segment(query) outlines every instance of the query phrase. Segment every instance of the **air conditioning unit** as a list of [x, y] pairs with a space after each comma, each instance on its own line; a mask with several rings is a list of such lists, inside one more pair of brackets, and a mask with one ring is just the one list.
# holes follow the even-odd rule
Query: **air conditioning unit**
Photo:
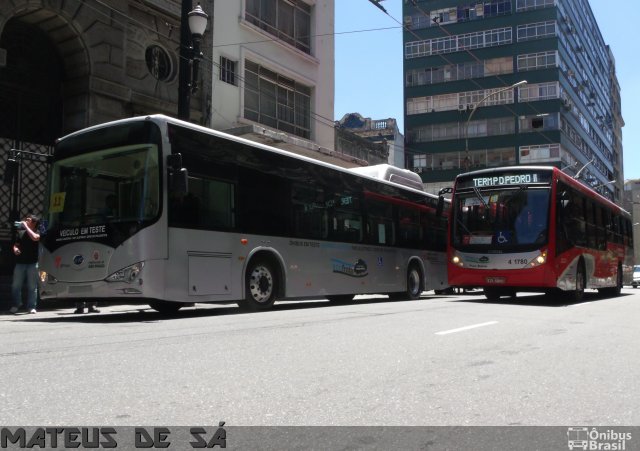
[[460, 111], [465, 111], [466, 109], [466, 105], [462, 104], [459, 104], [458, 109]]
[[415, 167], [414, 170], [416, 173], [421, 173], [423, 172], [423, 168], [421, 167]]
[[468, 105], [467, 103], [467, 109], [469, 110], [473, 110], [475, 106], [473, 103], [469, 103]]

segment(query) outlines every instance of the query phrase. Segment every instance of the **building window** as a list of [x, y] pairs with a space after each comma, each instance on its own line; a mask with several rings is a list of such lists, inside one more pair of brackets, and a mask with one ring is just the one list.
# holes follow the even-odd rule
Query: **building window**
[[310, 120], [311, 112], [310, 108], [311, 88], [303, 85], [289, 78], [283, 76], [256, 63], [246, 60], [245, 65], [244, 117], [270, 127], [290, 133], [310, 140]]
[[520, 116], [519, 121], [519, 130], [521, 133], [526, 132], [554, 130], [560, 129], [559, 118], [559, 113], [552, 113], [548, 114], [545, 114], [529, 116]]
[[171, 57], [169, 56], [168, 52], [158, 45], [150, 45], [145, 52], [145, 59], [149, 73], [155, 78], [160, 81], [167, 81], [174, 77], [174, 71]]
[[503, 57], [479, 61], [475, 61], [429, 68], [423, 68], [407, 70], [406, 77], [406, 87], [425, 85], [450, 81], [454, 81], [466, 79], [478, 78], [487, 76], [505, 74], [513, 72], [513, 61], [512, 57]]
[[434, 170], [466, 170], [484, 167], [495, 167], [513, 165], [516, 163], [516, 155], [515, 148], [511, 147], [502, 148], [475, 150], [467, 152], [450, 152], [416, 155], [413, 156], [414, 168], [420, 168], [419, 172]]
[[560, 161], [560, 144], [545, 144], [543, 145], [520, 146], [519, 150], [520, 156], [520, 163], [540, 163], [545, 162]]
[[557, 51], [548, 51], [544, 52], [518, 55], [517, 60], [517, 65], [518, 71], [525, 71], [542, 69], [546, 68], [557, 67]]
[[527, 85], [519, 88], [519, 102], [541, 101], [542, 100], [555, 99], [559, 98], [559, 86], [558, 82], [550, 82], [548, 83], [544, 83]]
[[556, 21], [547, 21], [543, 22], [521, 25], [517, 26], [517, 40], [522, 41], [538, 39], [549, 37], [556, 36]]
[[517, 4], [516, 9], [518, 12], [523, 11], [544, 8], [554, 6], [556, 5], [556, 0], [517, 0]]
[[405, 59], [409, 59], [439, 54], [496, 46], [506, 44], [512, 43], [512, 27], [505, 27], [496, 29], [482, 31], [458, 35], [449, 36], [421, 41], [409, 42], [405, 44]]
[[408, 133], [409, 141], [413, 143], [419, 143], [459, 139], [479, 137], [493, 136], [513, 134], [515, 131], [515, 121], [513, 117], [504, 117], [500, 118], [475, 120], [468, 123], [464, 122], [454, 122], [439, 124], [431, 124], [411, 129]]
[[[488, 106], [514, 103], [514, 94], [513, 90], [504, 91], [497, 93], [502, 88], [481, 90], [422, 97], [411, 98], [407, 99], [406, 109], [408, 115], [420, 114], [430, 112], [471, 109], [486, 97], [481, 106]], [[497, 94], [492, 96], [491, 93]]]
[[233, 85], [237, 85], [236, 76], [236, 62], [225, 57], [221, 56], [220, 59], [220, 80]]
[[310, 54], [311, 7], [302, 1], [298, 0], [246, 0], [246, 4], [245, 19], [249, 22], [304, 52]]

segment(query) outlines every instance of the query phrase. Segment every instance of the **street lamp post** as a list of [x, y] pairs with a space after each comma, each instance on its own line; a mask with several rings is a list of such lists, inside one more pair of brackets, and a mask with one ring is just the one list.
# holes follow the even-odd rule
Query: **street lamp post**
[[200, 3], [192, 10], [192, 4], [191, 0], [182, 0], [181, 15], [180, 52], [179, 77], [178, 100], [178, 118], [187, 121], [190, 119], [190, 102], [191, 94], [196, 92], [198, 87], [197, 82], [199, 62], [203, 57], [200, 47], [200, 43], [203, 35], [206, 29], [208, 16], [201, 8]]
[[466, 122], [465, 131], [465, 160], [469, 161], [468, 137], [470, 121], [478, 107], [489, 98], [493, 96], [502, 92], [522, 86], [527, 84], [527, 80], [523, 80], [493, 92], [487, 95], [483, 98], [477, 103], [473, 107]]

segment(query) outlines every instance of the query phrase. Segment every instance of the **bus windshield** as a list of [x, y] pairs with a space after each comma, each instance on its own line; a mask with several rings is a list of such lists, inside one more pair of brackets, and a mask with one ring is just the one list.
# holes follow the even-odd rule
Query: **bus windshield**
[[523, 185], [519, 187], [486, 189], [480, 190], [476, 188], [467, 192], [457, 192], [455, 199], [454, 224], [452, 237], [453, 245], [459, 248], [468, 246], [477, 248], [520, 249], [539, 247], [547, 242], [550, 188], [528, 188]]
[[51, 195], [49, 213], [49, 228], [74, 227], [94, 224], [140, 222], [153, 219], [158, 215], [160, 203], [159, 190], [159, 153], [156, 145], [133, 145], [85, 153], [54, 162], [51, 174]]

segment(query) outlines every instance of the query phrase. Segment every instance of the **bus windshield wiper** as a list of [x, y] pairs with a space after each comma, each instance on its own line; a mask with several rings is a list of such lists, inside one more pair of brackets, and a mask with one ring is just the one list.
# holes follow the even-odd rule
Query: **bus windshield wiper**
[[489, 207], [487, 203], [482, 196], [478, 188], [477, 187], [473, 187], [473, 190], [478, 199], [480, 200], [485, 208], [488, 209]]

